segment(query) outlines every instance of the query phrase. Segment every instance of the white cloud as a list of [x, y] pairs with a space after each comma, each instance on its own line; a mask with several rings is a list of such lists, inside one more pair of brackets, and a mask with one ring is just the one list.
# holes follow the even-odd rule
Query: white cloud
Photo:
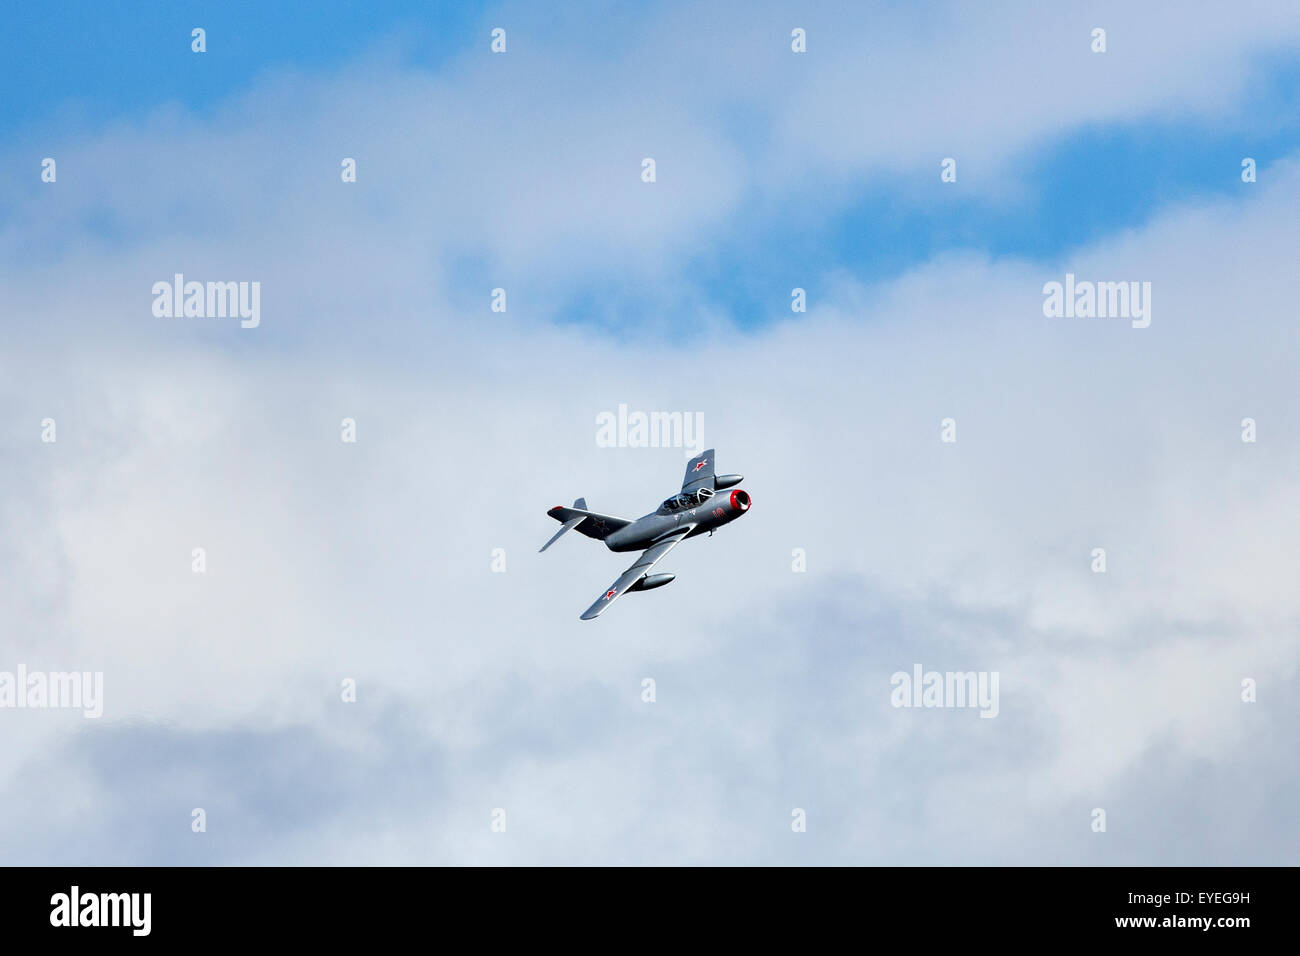
[[[1155, 803], [1179, 799], [1191, 822], [1237, 816], [1248, 862], [1274, 860], [1285, 819], [1246, 813], [1294, 781], [1283, 682], [1295, 679], [1296, 371], [1291, 332], [1298, 170], [1282, 162], [1235, 202], [1185, 208], [1049, 266], [957, 256], [932, 262], [885, 286], [826, 288], [806, 318], [742, 336], [723, 320], [690, 338], [614, 341], [544, 320], [547, 295], [520, 281], [506, 317], [447, 303], [446, 255], [479, 249], [506, 272], [555, 280], [622, 265], [689, 282], [684, 255], [743, 195], [737, 146], [688, 106], [689, 74], [651, 100], [613, 75], [651, 58], [655, 45], [603, 61], [580, 84], [556, 53], [532, 74], [486, 80], [487, 62], [450, 81], [406, 75], [283, 86], [201, 122], [173, 118], [110, 131], [71, 152], [55, 198], [21, 205], [2, 241], [14, 339], [0, 363], [7, 468], [0, 480], [0, 595], [12, 613], [0, 663], [105, 671], [106, 717], [96, 725], [60, 714], [15, 713], [0, 760], [1, 840], [14, 860], [121, 861], [552, 861], [1183, 862], [1187, 837], [1150, 826]], [[682, 453], [596, 447], [595, 416], [620, 404], [702, 412], [722, 470], [746, 472], [756, 508], [739, 523], [674, 551], [670, 588], [630, 597], [593, 625], [576, 616], [628, 561], [575, 536], [539, 557], [551, 504], [584, 494], [593, 507], [635, 517], [676, 488]], [[262, 329], [150, 316], [149, 283], [178, 272], [264, 282]], [[1001, 671], [1001, 716], [890, 709], [888, 674], [912, 666]], [[1154, 283], [1153, 325], [1043, 318], [1041, 284], [1065, 273]], [[945, 115], [991, 156], [1059, 129], [1060, 114], [1030, 107], [1004, 131], [987, 115], [925, 114], [919, 93], [897, 105], [903, 154], [926, 151]], [[1105, 112], [1052, 86], [1031, 94], [1087, 117], [1131, 118], [1181, 100], [1214, 108], [1197, 66], [1161, 56], [1145, 101], [1121, 83]], [[644, 131], [657, 131], [689, 174], [642, 202], [635, 173]], [[944, 40], [894, 50], [901, 62], [949, 48], [956, 64], [991, 45], [990, 27]], [[819, 163], [872, 164], [871, 148], [850, 136], [818, 142]], [[123, 232], [104, 242], [87, 239], [80, 216], [103, 206]], [[699, 103], [727, 101], [716, 75], [745, 56], [723, 44]], [[1227, 63], [1260, 38], [1247, 18], [1222, 40]], [[1209, 836], [1192, 862], [1240, 861], [1230, 845]], [[1088, 844], [1087, 813], [1107, 805], [1115, 832]], [[361, 183], [337, 183], [338, 156], [361, 153]], [[1216, 776], [1191, 800], [1177, 781], [1207, 767]], [[33, 247], [67, 241], [49, 265], [22, 264]], [[189, 809], [211, 805], [211, 833], [189, 833]], [[1042, 27], [1008, 32], [1020, 63]], [[808, 839], [788, 832], [793, 806], [810, 809]], [[1260, 680], [1260, 704], [1239, 703], [1239, 680]], [[493, 806], [510, 811], [508, 835], [487, 831]], [[359, 704], [338, 702], [341, 678], [359, 680]], [[76, 833], [79, 843], [51, 850], [40, 833]], [[659, 703], [639, 703], [643, 676], [659, 680]], [[1243, 416], [1260, 421], [1258, 444], [1238, 440]], [[1096, 545], [1111, 556], [1104, 578], [1087, 569]], [[957, 418], [958, 444], [939, 443], [939, 421]], [[359, 443], [339, 442], [340, 418], [357, 419]], [[809, 573], [790, 573], [791, 548], [807, 549]], [[38, 425], [56, 417], [59, 442], [41, 445]], [[508, 573], [490, 573], [491, 548], [507, 549]], [[189, 571], [195, 546], [208, 549], [207, 575]], [[631, 156], [627, 188], [611, 170]]]

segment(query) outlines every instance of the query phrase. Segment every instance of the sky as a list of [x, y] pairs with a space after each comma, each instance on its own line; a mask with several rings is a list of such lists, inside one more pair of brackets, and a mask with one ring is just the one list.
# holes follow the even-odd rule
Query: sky
[[[1286, 3], [884, 4], [321, 4], [165, 3], [14, 11], [0, 37], [0, 608], [0, 862], [21, 864], [874, 865], [1279, 865], [1300, 859], [1296, 762], [1300, 428], [1294, 324], [1300, 172], [1300, 11]], [[545, 510], [583, 495], [595, 511], [636, 518], [676, 491], [686, 459], [716, 447], [718, 473], [742, 473], [755, 505], [741, 520], [672, 551], [670, 586], [627, 596], [593, 623], [577, 617], [632, 560], [574, 534], [537, 553], [556, 528]], [[258, 320], [157, 314], [155, 284], [186, 280], [259, 283]], [[4, 705], [5, 672], [102, 673], [102, 712]], [[607, 447], [596, 423], [621, 406], [700, 420], [700, 447]], [[1047, 315], [1045, 285], [1067, 278], [1145, 288], [1146, 318]], [[897, 706], [900, 673], [997, 675], [997, 708]]]

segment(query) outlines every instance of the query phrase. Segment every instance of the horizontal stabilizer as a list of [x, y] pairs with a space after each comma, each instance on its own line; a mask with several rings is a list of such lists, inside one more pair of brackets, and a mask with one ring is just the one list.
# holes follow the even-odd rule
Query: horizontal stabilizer
[[564, 522], [560, 530], [539, 549], [539, 553], [544, 552], [564, 534], [586, 519], [581, 514]]
[[630, 520], [594, 512], [587, 510], [585, 499], [577, 498], [573, 507], [555, 506], [546, 513], [562, 523], [562, 527], [539, 551], [544, 551], [567, 531], [575, 529], [585, 536], [599, 540], [603, 540], [610, 534], [632, 523]]

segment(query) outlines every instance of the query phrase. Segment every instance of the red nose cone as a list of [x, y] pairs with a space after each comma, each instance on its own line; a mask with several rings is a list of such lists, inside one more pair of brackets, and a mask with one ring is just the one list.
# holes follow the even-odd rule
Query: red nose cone
[[742, 512], [742, 513], [748, 510], [751, 504], [751, 499], [749, 495], [746, 491], [739, 489], [731, 491], [730, 498], [730, 505], [732, 509]]

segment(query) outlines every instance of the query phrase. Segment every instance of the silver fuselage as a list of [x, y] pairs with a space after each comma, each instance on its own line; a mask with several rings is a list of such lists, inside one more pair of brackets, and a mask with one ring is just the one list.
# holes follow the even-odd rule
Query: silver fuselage
[[687, 537], [692, 537], [709, 532], [738, 518], [747, 511], [751, 503], [748, 493], [739, 488], [731, 491], [718, 491], [711, 497], [701, 499], [697, 497], [685, 502], [682, 495], [669, 499], [655, 511], [608, 535], [603, 541], [612, 552], [624, 552], [644, 550], [684, 525], [696, 525]]

